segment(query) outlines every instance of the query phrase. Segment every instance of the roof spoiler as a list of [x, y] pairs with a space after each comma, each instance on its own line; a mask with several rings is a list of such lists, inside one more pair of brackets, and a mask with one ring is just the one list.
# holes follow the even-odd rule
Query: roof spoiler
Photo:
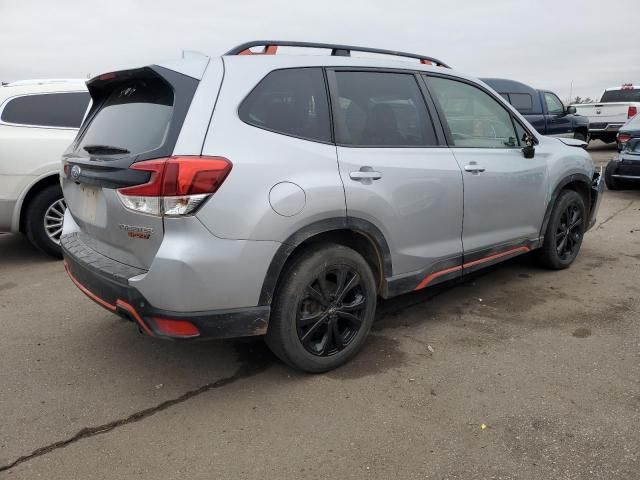
[[[226, 52], [225, 55], [246, 55], [259, 54], [274, 55], [279, 47], [298, 47], [307, 48], [330, 49], [332, 56], [350, 56], [352, 51], [387, 55], [418, 59], [421, 64], [433, 65], [446, 68], [450, 68], [447, 64], [435, 58], [423, 55], [404, 52], [364, 47], [346, 45], [306, 42], [265, 40], [256, 40], [239, 45]], [[254, 52], [251, 49], [257, 47], [263, 47], [262, 52]]]

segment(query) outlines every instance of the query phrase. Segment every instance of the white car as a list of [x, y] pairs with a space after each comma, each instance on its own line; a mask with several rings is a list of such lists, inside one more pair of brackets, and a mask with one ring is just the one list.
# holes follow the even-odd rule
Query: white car
[[64, 213], [66, 208], [59, 182], [60, 156], [75, 137], [87, 108], [90, 98], [82, 79], [48, 79], [20, 81], [0, 87], [0, 232], [24, 233], [35, 246], [46, 253], [57, 257], [61, 256], [59, 243]]
[[616, 141], [616, 135], [621, 126], [640, 111], [640, 86], [631, 84], [624, 84], [620, 87], [607, 88], [604, 92], [599, 102], [587, 104], [575, 104], [576, 113], [589, 118], [589, 131], [591, 139], [599, 139], [606, 143], [610, 143]]

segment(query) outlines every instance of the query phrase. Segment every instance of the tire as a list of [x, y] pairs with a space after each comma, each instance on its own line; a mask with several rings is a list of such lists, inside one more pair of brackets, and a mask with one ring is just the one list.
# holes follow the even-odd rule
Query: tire
[[605, 169], [604, 176], [606, 186], [610, 190], [619, 190], [621, 187], [620, 182], [612, 177], [615, 169], [615, 163], [611, 160], [607, 165]]
[[374, 319], [376, 304], [376, 289], [374, 277], [370, 267], [360, 254], [350, 248], [335, 244], [317, 244], [310, 246], [299, 254], [285, 270], [275, 296], [266, 341], [271, 350], [284, 362], [294, 368], [311, 373], [320, 373], [334, 369], [350, 360], [363, 346]]
[[575, 131], [577, 132], [574, 132], [573, 138], [584, 142], [589, 143], [589, 138], [588, 134], [583, 133], [585, 132]]
[[[59, 237], [62, 227], [62, 218], [66, 206], [60, 186], [56, 185], [51, 185], [38, 192], [31, 200], [26, 210], [25, 227], [25, 232], [29, 240], [36, 248], [49, 255], [58, 259], [62, 258], [61, 249], [59, 243]], [[48, 234], [57, 233], [57, 241]], [[45, 221], [48, 223], [47, 228], [45, 228]]]
[[545, 234], [544, 243], [538, 253], [538, 260], [544, 267], [555, 270], [564, 269], [570, 266], [577, 256], [583, 239], [586, 222], [586, 210], [584, 201], [581, 195], [571, 189], [562, 191], [553, 208]]

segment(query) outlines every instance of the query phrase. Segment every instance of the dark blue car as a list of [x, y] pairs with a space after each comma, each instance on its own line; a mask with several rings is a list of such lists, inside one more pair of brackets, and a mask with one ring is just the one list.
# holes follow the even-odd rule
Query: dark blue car
[[589, 121], [587, 117], [575, 115], [575, 107], [566, 107], [554, 92], [538, 90], [520, 82], [508, 79], [484, 78], [482, 80], [502, 96], [520, 112], [540, 134], [573, 138], [589, 142]]
[[622, 151], [627, 143], [631, 140], [635, 138], [640, 138], [640, 114], [633, 117], [626, 122], [618, 131], [617, 135], [617, 139], [618, 151]]
[[625, 145], [621, 153], [612, 159], [607, 165], [605, 171], [605, 183], [610, 190], [614, 190], [624, 188], [631, 185], [640, 185], [640, 137], [630, 139]]

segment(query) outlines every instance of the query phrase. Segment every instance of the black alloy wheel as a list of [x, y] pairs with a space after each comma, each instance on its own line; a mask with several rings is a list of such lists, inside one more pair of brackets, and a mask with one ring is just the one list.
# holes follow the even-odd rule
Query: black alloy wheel
[[347, 265], [338, 265], [323, 271], [307, 285], [304, 291], [304, 296], [298, 304], [296, 323], [298, 337], [306, 350], [316, 356], [328, 356], [336, 354], [348, 346], [356, 336], [363, 324], [366, 301], [366, 294], [360, 282], [360, 275], [352, 268]]
[[584, 220], [582, 216], [582, 210], [576, 202], [572, 202], [565, 208], [560, 217], [560, 221], [556, 230], [556, 249], [559, 258], [565, 261], [574, 257], [577, 253], [577, 249], [579, 248], [583, 229], [582, 225]]

